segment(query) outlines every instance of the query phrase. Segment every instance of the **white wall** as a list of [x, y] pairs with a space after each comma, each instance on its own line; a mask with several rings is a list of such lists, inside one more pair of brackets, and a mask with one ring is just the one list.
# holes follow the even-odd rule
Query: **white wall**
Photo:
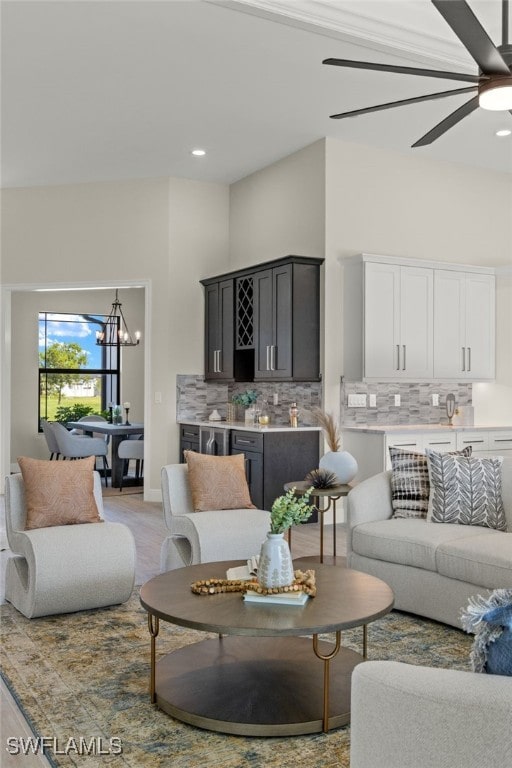
[[[512, 262], [511, 222], [512, 214], [512, 179], [508, 175], [469, 168], [461, 165], [439, 162], [341, 141], [328, 138], [326, 145], [326, 261], [333, 266], [339, 257], [364, 252], [487, 266], [510, 266]], [[497, 347], [497, 383], [475, 386], [475, 420], [493, 423], [512, 423], [512, 380], [510, 376], [511, 335], [510, 312], [512, 293], [510, 282], [498, 276]], [[341, 301], [342, 269], [336, 278], [334, 265], [326, 297], [326, 348], [336, 351], [335, 356], [326, 356], [325, 376], [326, 400], [336, 407], [335, 395], [342, 367]]]
[[[2, 276], [4, 300], [19, 287], [27, 284], [56, 287], [83, 283], [92, 287], [97, 278], [98, 285], [131, 283], [148, 284], [149, 322], [145, 330], [144, 355], [138, 362], [144, 369], [146, 384], [145, 422], [149, 441], [149, 459], [146, 463], [146, 498], [159, 497], [161, 465], [178, 459], [178, 433], [175, 421], [175, 373], [188, 369], [202, 371], [202, 308], [199, 279], [207, 273], [219, 272], [228, 268], [228, 228], [229, 194], [227, 186], [176, 179], [159, 179], [37, 188], [4, 190], [2, 196]], [[25, 405], [37, 449], [37, 391], [36, 387]], [[2, 334], [2, 361], [9, 350], [10, 337]], [[154, 392], [161, 392], [163, 402], [155, 404]], [[11, 402], [4, 402], [4, 412], [10, 413]], [[2, 467], [7, 467], [11, 458], [3, 456]], [[33, 351], [30, 347], [25, 353], [32, 357]], [[19, 427], [13, 422], [12, 431]]]
[[325, 240], [325, 144], [323, 139], [231, 185], [230, 190], [230, 256], [232, 269], [289, 255], [323, 257]]
[[[342, 351], [342, 269], [339, 258], [363, 252], [481, 265], [503, 266], [512, 264], [512, 180], [507, 175], [446, 163], [326, 138], [232, 185], [231, 194], [230, 247], [232, 266], [240, 266], [293, 253], [318, 256], [325, 255], [324, 282], [323, 378], [325, 407], [336, 413], [339, 407], [339, 382], [343, 372]], [[512, 292], [509, 278], [498, 276], [497, 382], [486, 385], [485, 398], [480, 394], [479, 385], [475, 388], [476, 418], [490, 420], [494, 423], [512, 422], [512, 397], [510, 319]]]

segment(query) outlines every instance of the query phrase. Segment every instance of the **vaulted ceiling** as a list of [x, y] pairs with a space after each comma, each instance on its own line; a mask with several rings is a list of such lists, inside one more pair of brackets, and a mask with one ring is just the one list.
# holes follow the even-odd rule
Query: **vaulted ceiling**
[[[173, 175], [228, 184], [325, 136], [388, 148], [408, 154], [512, 173], [512, 137], [497, 139], [495, 130], [512, 127], [512, 115], [477, 110], [430, 146], [410, 149], [415, 141], [468, 98], [466, 94], [340, 121], [330, 120], [329, 114], [451, 88], [451, 82], [441, 87], [430, 79], [323, 66], [322, 59], [333, 57], [475, 72], [477, 67], [429, 0], [169, 0], [35, 1], [2, 0], [2, 183], [3, 187], [60, 184]], [[500, 43], [500, 0], [468, 0], [493, 40]], [[195, 146], [208, 152], [202, 159], [190, 154]]]

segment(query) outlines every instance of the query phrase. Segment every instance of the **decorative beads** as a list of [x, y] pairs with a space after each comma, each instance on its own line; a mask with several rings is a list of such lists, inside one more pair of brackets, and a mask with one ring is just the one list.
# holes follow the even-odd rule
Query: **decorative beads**
[[305, 572], [297, 569], [294, 573], [294, 581], [289, 585], [281, 587], [269, 588], [263, 588], [257, 580], [248, 581], [244, 580], [233, 580], [214, 578], [197, 581], [191, 584], [191, 589], [193, 593], [200, 595], [208, 595], [229, 592], [245, 592], [250, 590], [262, 595], [268, 595], [281, 593], [301, 591], [312, 597], [316, 596], [316, 582], [314, 570], [308, 570]]

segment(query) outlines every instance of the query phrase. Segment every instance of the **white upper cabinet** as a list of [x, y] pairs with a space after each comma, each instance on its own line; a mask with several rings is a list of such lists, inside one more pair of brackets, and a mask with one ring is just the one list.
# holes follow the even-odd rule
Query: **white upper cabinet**
[[431, 378], [433, 373], [433, 348], [432, 317], [433, 273], [431, 269], [375, 263], [365, 263], [364, 351], [364, 374], [370, 378]]
[[494, 275], [436, 269], [434, 277], [434, 378], [479, 380], [493, 379], [495, 375], [495, 280]]
[[344, 260], [343, 291], [343, 339], [344, 377], [348, 380], [406, 380], [413, 381], [439, 379], [484, 380], [494, 378], [495, 322], [495, 280], [493, 270], [479, 267], [468, 267], [456, 264], [443, 264], [409, 259], [363, 255]]
[[[433, 370], [432, 308], [433, 304], [433, 274], [431, 269], [378, 262], [364, 262], [360, 275], [355, 264], [346, 270], [345, 303], [350, 309], [345, 313], [345, 358], [346, 366], [345, 375], [350, 378], [389, 379], [419, 379], [432, 378]], [[359, 296], [359, 307], [356, 306], [356, 296]], [[360, 292], [357, 284], [361, 280]]]

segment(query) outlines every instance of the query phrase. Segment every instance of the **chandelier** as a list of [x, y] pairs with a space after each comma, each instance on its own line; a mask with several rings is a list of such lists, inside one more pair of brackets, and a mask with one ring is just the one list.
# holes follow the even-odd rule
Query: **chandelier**
[[118, 289], [116, 289], [116, 295], [109, 315], [103, 325], [103, 329], [96, 332], [96, 344], [102, 346], [134, 346], [138, 345], [141, 337], [141, 333], [136, 331], [133, 338], [129, 330], [121, 308], [121, 303], [118, 298]]

